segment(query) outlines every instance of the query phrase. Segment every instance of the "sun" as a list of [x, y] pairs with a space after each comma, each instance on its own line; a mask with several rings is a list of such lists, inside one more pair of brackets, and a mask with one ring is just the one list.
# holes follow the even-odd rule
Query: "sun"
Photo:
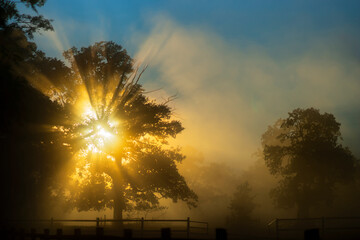
[[84, 137], [88, 150], [92, 151], [93, 152], [104, 152], [109, 146], [113, 144], [117, 137], [115, 131], [115, 129], [110, 128], [110, 124], [106, 124], [106, 126], [104, 123], [100, 124], [95, 122], [96, 123], [91, 123], [88, 130], [87, 131], [86, 137]]
[[112, 136], [112, 134], [110, 132], [106, 131], [102, 125], [97, 125], [97, 134], [102, 140], [106, 139], [110, 139]]
[[97, 153], [104, 153], [109, 154], [105, 151], [107, 150], [118, 141], [119, 137], [119, 127], [116, 121], [112, 121], [108, 119], [103, 119], [99, 120], [95, 112], [91, 107], [87, 106], [83, 111], [82, 117], [83, 121], [81, 125], [80, 135], [85, 141], [84, 147], [88, 152]]

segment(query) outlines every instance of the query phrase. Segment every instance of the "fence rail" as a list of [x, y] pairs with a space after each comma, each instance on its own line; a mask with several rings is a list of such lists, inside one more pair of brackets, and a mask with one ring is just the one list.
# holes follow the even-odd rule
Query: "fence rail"
[[347, 239], [345, 238], [354, 239], [352, 238], [360, 239], [360, 217], [323, 217], [319, 218], [295, 218], [279, 219], [275, 219], [268, 223], [269, 229], [273, 227], [275, 228], [276, 239], [304, 239], [304, 231], [312, 229], [316, 229], [321, 237], [321, 239]]
[[[193, 221], [189, 218], [185, 219], [125, 219], [121, 220], [111, 219], [102, 219], [98, 218], [94, 219], [56, 219], [52, 218], [50, 219], [43, 219], [31, 220], [27, 219], [19, 220], [10, 220], [2, 221], [4, 226], [18, 226], [22, 228], [32, 228], [33, 233], [37, 229], [47, 229], [50, 233], [50, 230], [55, 231], [55, 230], [61, 232], [61, 236], [65, 239], [69, 237], [69, 234], [62, 234], [65, 232], [69, 232], [69, 229], [80, 229], [81, 227], [84, 236], [94, 235], [94, 231], [96, 228], [96, 234], [99, 231], [106, 231], [107, 235], [120, 236], [124, 236], [126, 230], [131, 230], [131, 235], [135, 238], [157, 238], [161, 234], [160, 229], [169, 228], [173, 234], [178, 236], [178, 238], [189, 239], [193, 236], [207, 238], [209, 233], [209, 227], [208, 222], [197, 221]], [[38, 238], [43, 238], [45, 234], [37, 234]]]

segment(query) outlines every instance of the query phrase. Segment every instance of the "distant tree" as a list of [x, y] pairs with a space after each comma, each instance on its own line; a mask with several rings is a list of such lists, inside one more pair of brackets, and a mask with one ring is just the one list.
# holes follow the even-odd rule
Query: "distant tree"
[[180, 122], [173, 119], [173, 114], [169, 106], [157, 103], [148, 99], [138, 81], [142, 73], [133, 68], [133, 61], [124, 49], [119, 45], [112, 42], [100, 42], [90, 46], [79, 49], [73, 48], [63, 54], [71, 65], [72, 73], [74, 77], [73, 81], [77, 83], [76, 91], [68, 92], [64, 87], [63, 98], [63, 107], [69, 110], [67, 114], [67, 125], [57, 126], [65, 135], [64, 145], [70, 145], [74, 154], [74, 166], [71, 180], [69, 200], [79, 211], [96, 210], [107, 208], [114, 208], [114, 218], [121, 219], [124, 210], [140, 210], [153, 209], [159, 207], [159, 198], [169, 198], [174, 201], [183, 200], [190, 206], [196, 206], [197, 196], [188, 186], [183, 177], [179, 174], [176, 163], [181, 162], [184, 157], [179, 150], [168, 145], [168, 138], [175, 138], [183, 129]]
[[266, 164], [269, 169], [271, 174], [280, 177], [277, 187], [270, 192], [275, 201], [277, 206], [284, 208], [297, 206], [298, 217], [309, 217], [310, 209], [318, 204], [323, 203], [331, 204], [334, 196], [334, 187], [336, 183], [340, 183], [352, 179], [354, 172], [355, 159], [349, 149], [343, 146], [338, 142], [341, 138], [340, 129], [340, 125], [332, 114], [327, 113], [321, 114], [318, 109], [311, 108], [306, 109], [295, 109], [289, 115], [287, 119], [280, 119], [262, 135], [262, 140], [263, 152]]
[[237, 186], [229, 206], [230, 214], [227, 219], [229, 226], [240, 228], [238, 227], [246, 227], [250, 226], [253, 221], [251, 215], [256, 206], [254, 200], [255, 196], [253, 196], [252, 191], [250, 185], [247, 181]]

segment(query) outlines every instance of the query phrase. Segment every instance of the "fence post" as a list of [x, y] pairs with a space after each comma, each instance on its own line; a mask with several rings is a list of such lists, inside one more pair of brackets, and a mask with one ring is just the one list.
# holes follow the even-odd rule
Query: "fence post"
[[51, 227], [53, 227], [53, 223], [54, 221], [53, 217], [51, 217], [50, 222]]
[[216, 240], [227, 240], [227, 233], [226, 229], [222, 228], [216, 228]]
[[311, 229], [306, 229], [304, 232], [304, 239], [307, 240], [320, 240], [319, 232], [319, 228], [315, 228]]
[[325, 219], [326, 218], [322, 217], [322, 239], [325, 239]]
[[50, 231], [49, 229], [44, 229], [44, 239], [49, 239]]
[[188, 217], [187, 220], [187, 239], [191, 238], [190, 237], [190, 217]]
[[100, 220], [98, 216], [96, 219], [96, 227], [99, 227], [99, 224]]
[[171, 238], [171, 228], [162, 228], [161, 231], [161, 239], [166, 240], [170, 240]]
[[123, 231], [123, 235], [124, 239], [128, 239], [126, 240], [131, 239], [132, 239], [133, 234], [132, 229], [124, 229]]
[[35, 228], [31, 228], [31, 233], [30, 231], [31, 238], [32, 240], [36, 240], [36, 229]]
[[62, 239], [63, 231], [62, 229], [57, 229], [56, 235], [56, 239], [59, 240], [61, 240]]
[[21, 228], [19, 231], [19, 238], [20, 240], [24, 240], [25, 238], [25, 229]]
[[142, 217], [141, 220], [141, 238], [143, 238], [144, 232], [144, 217]]
[[96, 235], [98, 239], [103, 239], [104, 231], [105, 230], [101, 227], [97, 227], [96, 230]]
[[276, 218], [276, 223], [275, 221], [276, 229], [276, 240], [279, 240], [279, 220], [280, 219]]
[[74, 239], [78, 239], [77, 240], [81, 238], [81, 229], [80, 228], [76, 228], [75, 230], [74, 228]]

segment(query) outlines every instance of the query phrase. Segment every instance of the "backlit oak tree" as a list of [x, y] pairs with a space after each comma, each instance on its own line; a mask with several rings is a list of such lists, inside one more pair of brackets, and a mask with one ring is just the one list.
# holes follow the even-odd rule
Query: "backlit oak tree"
[[181, 123], [173, 118], [171, 108], [165, 104], [160, 104], [150, 100], [144, 95], [143, 88], [138, 82], [143, 72], [133, 68], [133, 61], [122, 47], [112, 42], [100, 42], [91, 46], [79, 49], [73, 48], [63, 54], [71, 64], [72, 80], [76, 83], [72, 92], [68, 96], [66, 90], [55, 96], [68, 111], [68, 123], [61, 126], [54, 126], [58, 131], [62, 131], [65, 137], [64, 143], [72, 149], [74, 156], [72, 183], [67, 187], [71, 190], [66, 194], [71, 203], [79, 210], [98, 210], [106, 208], [114, 208], [114, 219], [122, 219], [123, 210], [141, 210], [159, 207], [159, 198], [169, 198], [174, 201], [183, 200], [190, 206], [196, 206], [197, 198], [196, 194], [189, 188], [184, 179], [178, 172], [177, 165], [184, 157], [178, 148], [171, 147], [167, 142], [170, 137], [175, 138], [183, 129]]

